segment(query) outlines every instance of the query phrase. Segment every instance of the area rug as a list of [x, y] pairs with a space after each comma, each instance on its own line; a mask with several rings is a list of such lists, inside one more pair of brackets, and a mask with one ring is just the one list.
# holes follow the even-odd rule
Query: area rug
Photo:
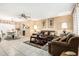
[[46, 45], [42, 46], [37, 44], [31, 43], [29, 42], [31, 41], [25, 41], [24, 43], [35, 47], [41, 49], [42, 49], [46, 51], [48, 50], [48, 46]]

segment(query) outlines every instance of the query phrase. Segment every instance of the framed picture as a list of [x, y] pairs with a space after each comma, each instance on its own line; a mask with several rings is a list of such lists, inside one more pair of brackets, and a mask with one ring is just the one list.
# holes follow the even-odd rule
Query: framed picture
[[48, 20], [48, 24], [51, 29], [54, 25], [54, 18], [49, 18]]
[[43, 20], [42, 23], [42, 24], [44, 28], [46, 24], [46, 20]]

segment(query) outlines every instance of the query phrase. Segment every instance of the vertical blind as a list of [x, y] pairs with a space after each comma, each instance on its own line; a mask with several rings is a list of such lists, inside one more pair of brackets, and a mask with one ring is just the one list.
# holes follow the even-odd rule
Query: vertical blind
[[79, 34], [79, 7], [77, 7], [77, 15], [78, 27], [78, 36]]
[[74, 33], [79, 35], [79, 7], [77, 5], [74, 11], [73, 18], [73, 25], [74, 27], [73, 26], [74, 32]]

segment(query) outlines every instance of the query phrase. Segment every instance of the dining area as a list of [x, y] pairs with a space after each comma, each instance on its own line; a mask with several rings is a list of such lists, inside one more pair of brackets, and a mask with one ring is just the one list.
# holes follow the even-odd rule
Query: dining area
[[7, 31], [5, 34], [2, 30], [0, 33], [0, 41], [5, 40], [15, 40], [20, 38], [17, 33], [17, 32], [13, 30], [14, 31]]

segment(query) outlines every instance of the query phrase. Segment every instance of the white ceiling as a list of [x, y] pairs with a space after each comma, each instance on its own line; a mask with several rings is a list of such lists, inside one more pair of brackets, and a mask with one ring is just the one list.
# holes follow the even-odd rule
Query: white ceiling
[[37, 19], [41, 19], [51, 17], [62, 15], [65, 15], [70, 14], [73, 8], [73, 5], [75, 4], [69, 3], [0, 3], [0, 16], [10, 16], [15, 17], [13, 16], [18, 16], [22, 13], [26, 14], [27, 15], [32, 17], [30, 18]]

